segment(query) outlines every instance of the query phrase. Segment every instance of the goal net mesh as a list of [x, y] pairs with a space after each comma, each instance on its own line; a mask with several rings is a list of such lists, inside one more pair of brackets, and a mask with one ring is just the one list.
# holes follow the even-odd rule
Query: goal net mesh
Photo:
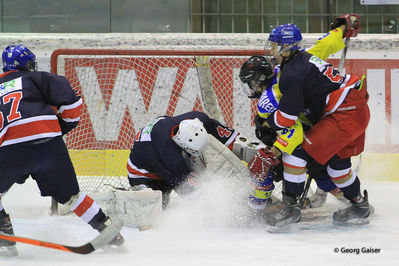
[[158, 116], [163, 115], [175, 116], [193, 110], [202, 111], [239, 131], [244, 136], [253, 137], [253, 119], [256, 108], [254, 100], [249, 100], [246, 96], [238, 75], [241, 64], [251, 55], [263, 53], [263, 51], [138, 51], [93, 50], [56, 50], [52, 56], [52, 71], [67, 78], [72, 86], [83, 99], [83, 110], [78, 127], [69, 133], [65, 138], [78, 178], [81, 190], [87, 192], [99, 192], [114, 188], [129, 189], [126, 165], [130, 149], [137, 131]]

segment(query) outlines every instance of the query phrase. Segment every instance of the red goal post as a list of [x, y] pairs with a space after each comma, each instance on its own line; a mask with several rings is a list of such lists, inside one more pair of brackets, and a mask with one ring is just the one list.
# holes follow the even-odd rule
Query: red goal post
[[51, 54], [51, 71], [68, 79], [71, 85], [82, 97], [84, 105], [79, 126], [68, 134], [65, 139], [78, 176], [81, 189], [87, 192], [107, 191], [109, 187], [128, 187], [126, 164], [136, 131], [160, 115], [176, 115], [193, 110], [205, 111], [209, 115], [240, 131], [242, 135], [253, 136], [253, 119], [256, 107], [254, 101], [247, 98], [238, 77], [239, 69], [244, 60], [253, 55], [264, 55], [264, 50], [128, 50], [106, 49], [58, 49]]

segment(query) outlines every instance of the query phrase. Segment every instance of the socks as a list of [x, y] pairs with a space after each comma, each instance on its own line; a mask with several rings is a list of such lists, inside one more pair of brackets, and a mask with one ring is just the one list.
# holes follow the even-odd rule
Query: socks
[[85, 222], [92, 226], [93, 228], [101, 231], [103, 224], [107, 218], [106, 216], [101, 209], [92, 198], [87, 195], [83, 192], [81, 192], [78, 199], [77, 198], [76, 202], [72, 205], [71, 210], [72, 211]]

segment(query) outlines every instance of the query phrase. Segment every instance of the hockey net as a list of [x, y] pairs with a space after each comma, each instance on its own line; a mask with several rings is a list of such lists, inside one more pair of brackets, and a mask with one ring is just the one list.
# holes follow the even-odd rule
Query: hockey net
[[112, 188], [129, 189], [126, 165], [130, 149], [137, 131], [159, 115], [176, 115], [193, 110], [204, 111], [209, 115], [240, 131], [241, 135], [253, 136], [253, 119], [256, 107], [254, 101], [247, 98], [238, 77], [240, 66], [249, 56], [265, 52], [256, 50], [167, 51], [163, 50], [93, 50], [61, 49], [54, 51], [51, 57], [52, 72], [66, 77], [72, 86], [83, 98], [83, 111], [78, 127], [68, 134], [65, 139], [77, 174], [81, 190], [89, 193], [106, 191]]

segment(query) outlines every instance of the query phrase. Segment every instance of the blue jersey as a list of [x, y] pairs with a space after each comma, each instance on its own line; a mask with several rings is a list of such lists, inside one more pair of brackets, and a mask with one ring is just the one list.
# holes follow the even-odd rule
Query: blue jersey
[[127, 166], [128, 170], [129, 178], [146, 178], [164, 181], [169, 187], [174, 188], [178, 186], [187, 179], [187, 177], [193, 170], [188, 162], [186, 158], [187, 154], [171, 139], [172, 129], [178, 125], [182, 121], [186, 119], [191, 119], [198, 118], [203, 124], [207, 132], [212, 135], [222, 143], [228, 146], [233, 143], [238, 133], [237, 131], [221, 124], [217, 120], [209, 118], [205, 113], [193, 111], [173, 117], [167, 116], [160, 116], [147, 126], [140, 130], [137, 134], [132, 148], [130, 154]]
[[[279, 81], [279, 88], [282, 95], [279, 105], [278, 110], [267, 118], [268, 124], [274, 129], [279, 130], [283, 128], [292, 126], [298, 118], [299, 114], [304, 111], [312, 124], [314, 124], [322, 117], [328, 104], [334, 106], [345, 98], [348, 90], [340, 90], [340, 87], [345, 85], [346, 77], [340, 75], [338, 71], [332, 67], [332, 65], [315, 56], [303, 51], [297, 51], [288, 62], [284, 62], [281, 66], [281, 73]], [[334, 95], [334, 97], [330, 97], [330, 92], [339, 91], [339, 93]]]
[[267, 88], [262, 94], [257, 104], [258, 114], [261, 117], [265, 119], [270, 115], [268, 114], [275, 112], [278, 108], [279, 103], [281, 96], [281, 94], [279, 88], [278, 79], [280, 75], [280, 65], [277, 65], [274, 70], [273, 78]]
[[60, 135], [67, 132], [78, 124], [82, 106], [82, 100], [74, 91], [65, 77], [59, 76], [46, 72], [8, 71], [0, 76], [0, 192], [6, 191], [16, 182], [22, 183], [30, 175], [36, 180], [42, 196], [52, 196], [58, 203], [64, 203], [79, 192], [79, 187], [74, 168], [70, 159], [67, 148]]
[[56, 137], [66, 133], [73, 128], [77, 126], [79, 120], [82, 107], [82, 100], [71, 87], [67, 79], [64, 77], [45, 72], [10, 71], [0, 75], [0, 147], [19, 143], [28, 142], [40, 139]]
[[[302, 51], [305, 51], [323, 60], [327, 60], [328, 56], [337, 52], [345, 47], [343, 39], [343, 32], [339, 27], [330, 31], [325, 35], [318, 39], [315, 45], [309, 49], [302, 49]], [[279, 102], [282, 96], [279, 88], [280, 68], [278, 64], [274, 70], [274, 74], [273, 79], [266, 90], [262, 95], [258, 103], [258, 112], [259, 116], [265, 119], [272, 113], [277, 110]], [[308, 121], [305, 115], [308, 115], [307, 110], [303, 110], [303, 116], [301, 116], [301, 119], [306, 119], [305, 122], [310, 126]]]

